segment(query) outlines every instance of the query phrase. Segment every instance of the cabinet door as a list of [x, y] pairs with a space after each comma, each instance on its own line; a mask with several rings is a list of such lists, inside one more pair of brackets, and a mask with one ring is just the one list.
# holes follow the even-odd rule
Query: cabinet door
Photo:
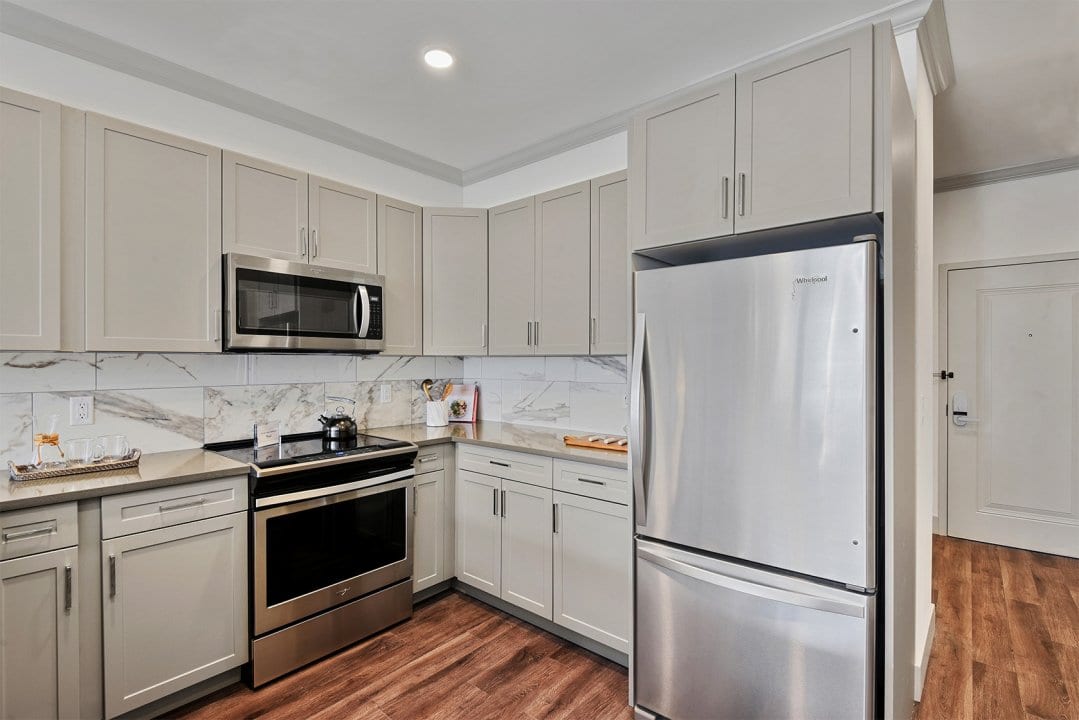
[[497, 478], [468, 471], [458, 470], [456, 478], [456, 552], [455, 567], [457, 579], [498, 597], [501, 589], [501, 521], [499, 513], [501, 481]]
[[488, 268], [487, 211], [482, 209], [447, 208], [425, 208], [423, 214], [424, 354], [429, 355], [485, 355], [487, 346], [487, 300]]
[[86, 350], [205, 352], [221, 350], [221, 152], [218, 148], [90, 113], [86, 117]]
[[79, 713], [79, 648], [77, 588], [77, 548], [69, 548], [0, 562], [0, 717], [4, 720], [21, 720], [25, 718], [76, 718]]
[[308, 180], [310, 236], [310, 260], [312, 264], [374, 274], [377, 270], [376, 197], [374, 193], [331, 180], [311, 175]]
[[589, 337], [590, 216], [590, 185], [587, 181], [536, 196], [536, 309], [534, 331], [536, 355], [588, 355]]
[[447, 579], [445, 569], [443, 544], [445, 535], [446, 515], [444, 498], [445, 478], [445, 470], [439, 470], [418, 475], [415, 477], [414, 510], [413, 591], [417, 592]]
[[633, 118], [630, 126], [629, 159], [629, 201], [631, 245], [634, 250], [727, 235], [733, 232], [733, 197], [735, 130], [735, 80], [729, 76], [706, 88], [653, 107]]
[[0, 350], [60, 350], [60, 104], [0, 88], [0, 247]]
[[554, 622], [622, 652], [629, 652], [630, 612], [630, 530], [628, 506], [555, 491], [554, 498], [557, 524], [554, 539]]
[[867, 26], [826, 42], [756, 66], [737, 74], [737, 230], [744, 232], [872, 211], [872, 175], [873, 75], [872, 28]]
[[548, 620], [552, 620], [552, 537], [553, 513], [552, 490], [509, 480], [502, 480], [502, 577], [501, 598]]
[[489, 209], [489, 355], [534, 355], [533, 328], [535, 293], [535, 208], [534, 197]]
[[629, 305], [628, 282], [629, 273], [627, 223], [627, 173], [623, 171], [591, 180], [591, 305], [590, 354], [597, 355], [613, 354], [624, 355], [628, 353], [628, 309]]
[[247, 606], [247, 513], [233, 514], [126, 536], [102, 542], [103, 631], [106, 717], [111, 718], [243, 664], [248, 659]]
[[422, 295], [422, 207], [383, 196], [377, 196], [377, 272], [385, 277], [384, 294], [384, 331], [386, 355], [419, 355], [423, 354], [422, 339], [423, 318]]
[[306, 261], [308, 257], [308, 177], [306, 173], [270, 162], [225, 151], [222, 169], [222, 219], [223, 249], [225, 253], [236, 252], [295, 261]]

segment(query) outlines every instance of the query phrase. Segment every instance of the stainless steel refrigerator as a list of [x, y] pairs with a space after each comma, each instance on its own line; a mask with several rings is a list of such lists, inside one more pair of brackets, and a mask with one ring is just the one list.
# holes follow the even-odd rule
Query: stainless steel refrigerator
[[638, 718], [705, 719], [865, 719], [875, 715], [878, 564], [878, 421], [877, 242], [863, 241], [828, 247], [641, 271], [635, 274], [635, 331], [631, 377], [631, 441], [635, 512], [635, 613], [634, 664], [635, 707]]

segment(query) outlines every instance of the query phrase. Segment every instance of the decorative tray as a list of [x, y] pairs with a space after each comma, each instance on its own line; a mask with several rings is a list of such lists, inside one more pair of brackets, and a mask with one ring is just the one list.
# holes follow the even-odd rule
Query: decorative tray
[[74, 463], [55, 468], [43, 469], [37, 469], [32, 465], [18, 465], [9, 460], [8, 465], [11, 481], [24, 481], [57, 478], [86, 473], [95, 472], [112, 471], [137, 467], [141, 456], [141, 450], [134, 449], [126, 456], [116, 460], [101, 460], [88, 463]]

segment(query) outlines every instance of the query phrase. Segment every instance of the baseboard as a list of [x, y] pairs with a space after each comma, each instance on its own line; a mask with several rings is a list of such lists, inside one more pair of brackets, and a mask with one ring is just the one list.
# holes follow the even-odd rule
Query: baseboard
[[918, 639], [922, 642], [915, 646], [921, 650], [917, 653], [918, 661], [915, 668], [914, 700], [920, 702], [925, 685], [925, 680], [931, 655], [932, 647], [935, 636], [935, 604], [929, 604], [929, 621], [925, 631]]
[[240, 682], [240, 668], [235, 668], [184, 689], [119, 716], [116, 720], [147, 720], [159, 717], [183, 706], [200, 699], [230, 685]]
[[416, 592], [413, 595], [413, 606], [448, 591], [452, 590], [453, 579], [450, 579]]

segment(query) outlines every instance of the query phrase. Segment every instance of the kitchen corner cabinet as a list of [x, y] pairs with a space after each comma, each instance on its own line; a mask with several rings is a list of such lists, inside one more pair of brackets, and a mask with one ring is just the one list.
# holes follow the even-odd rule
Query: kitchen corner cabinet
[[308, 177], [306, 173], [262, 160], [224, 151], [222, 165], [222, 195], [223, 253], [235, 252], [299, 262], [306, 262], [308, 258]]
[[384, 322], [385, 354], [399, 356], [422, 355], [423, 349], [422, 215], [421, 207], [383, 196], [377, 196], [377, 273], [384, 276]]
[[586, 181], [535, 196], [536, 230], [536, 307], [533, 337], [535, 353], [539, 355], [587, 355], [589, 346], [590, 183]]
[[501, 482], [499, 478], [470, 471], [458, 470], [456, 478], [456, 550], [455, 563], [456, 575], [459, 580], [495, 596], [501, 595], [501, 518], [499, 513]]
[[502, 553], [501, 598], [548, 620], [552, 619], [552, 536], [553, 514], [551, 489], [503, 479], [500, 509], [502, 520]]
[[425, 355], [487, 355], [488, 321], [488, 215], [486, 209], [448, 208], [423, 208], [423, 342]]
[[240, 512], [122, 536], [102, 541], [103, 632], [106, 718], [112, 718], [245, 663], [248, 656], [247, 613], [247, 513]]
[[627, 215], [627, 173], [622, 171], [593, 179], [591, 183], [591, 279], [589, 350], [591, 355], [626, 355], [628, 351], [628, 301], [629, 253]]
[[453, 445], [422, 447], [414, 463], [416, 473], [414, 497], [413, 592], [418, 592], [453, 578], [454, 552], [454, 505], [452, 475]]
[[58, 103], [0, 88], [0, 248], [0, 350], [60, 350], [60, 272], [61, 107]]
[[738, 189], [736, 230], [744, 232], [872, 211], [873, 107], [873, 27], [865, 26], [824, 42], [752, 66], [736, 74], [737, 94], [736, 167]]
[[489, 326], [489, 355], [534, 355], [533, 326], [535, 315], [535, 252], [536, 242], [535, 219], [535, 199], [531, 197], [489, 209]]
[[221, 350], [221, 150], [207, 145], [88, 112], [86, 119], [86, 350], [103, 351], [213, 352]]

